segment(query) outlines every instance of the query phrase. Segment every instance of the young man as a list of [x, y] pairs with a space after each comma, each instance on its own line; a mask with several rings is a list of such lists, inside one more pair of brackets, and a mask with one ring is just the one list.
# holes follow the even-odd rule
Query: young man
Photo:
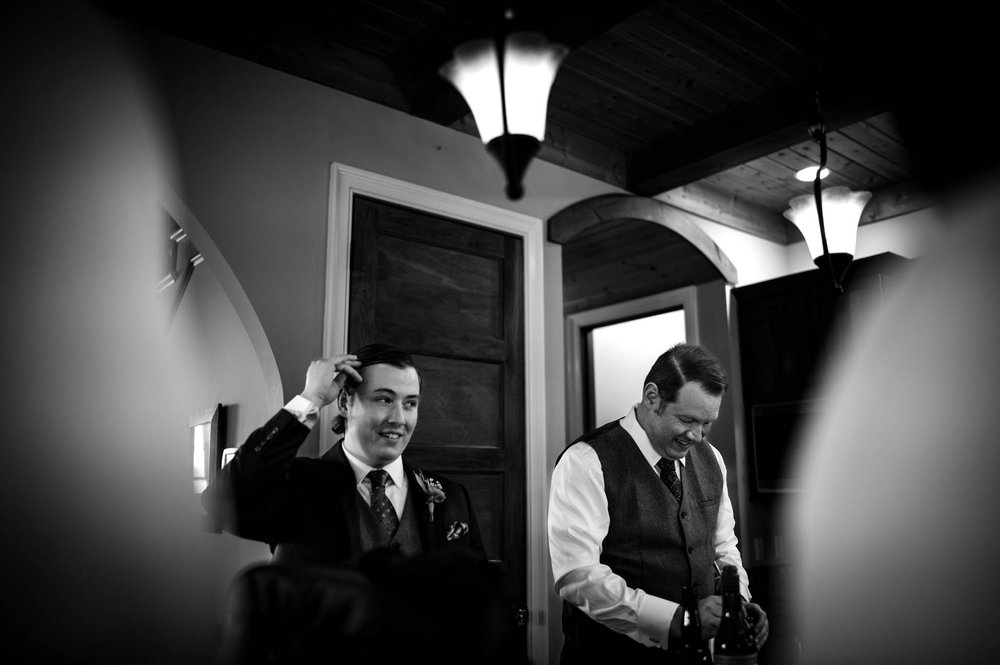
[[[401, 458], [417, 423], [422, 379], [407, 352], [388, 344], [371, 344], [351, 354], [311, 362], [303, 390], [261, 428], [252, 433], [201, 498], [207, 511], [225, 530], [239, 536], [270, 543], [275, 563], [335, 565], [355, 561], [359, 556], [376, 548], [391, 547], [408, 556], [445, 548], [466, 550], [485, 560], [486, 555], [467, 488], [438, 474], [424, 474]], [[345, 436], [319, 459], [300, 457], [295, 453], [318, 420], [318, 410], [335, 403], [338, 413], [333, 430]]]
[[[739, 567], [743, 597], [749, 601], [750, 595], [734, 532], [735, 520], [726, 488], [726, 468], [720, 453], [706, 439], [728, 384], [724, 370], [710, 352], [696, 345], [678, 344], [659, 357], [645, 379], [641, 400], [623, 417], [586, 434], [568, 446], [558, 460], [552, 478], [548, 519], [549, 544], [556, 590], [564, 600], [562, 665], [614, 658], [637, 662], [666, 663], [680, 639], [682, 613], [680, 606], [682, 586], [695, 586], [704, 638], [714, 637], [721, 615], [721, 599], [715, 590], [715, 576], [720, 567], [730, 563]], [[767, 637], [767, 619], [759, 606], [749, 603], [761, 645]]]

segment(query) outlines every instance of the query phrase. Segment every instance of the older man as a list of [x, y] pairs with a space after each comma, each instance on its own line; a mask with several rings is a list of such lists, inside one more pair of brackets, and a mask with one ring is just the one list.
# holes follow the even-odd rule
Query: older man
[[699, 614], [705, 639], [715, 636], [721, 616], [721, 599], [714, 588], [718, 568], [729, 563], [739, 567], [742, 592], [755, 623], [759, 644], [767, 638], [768, 627], [765, 613], [752, 602], [734, 531], [734, 515], [726, 487], [726, 468], [721, 455], [706, 439], [728, 385], [725, 372], [712, 354], [700, 346], [679, 343], [658, 358], [644, 381], [641, 400], [624, 416], [580, 437], [565, 449], [553, 470], [548, 518], [549, 544], [556, 590], [564, 600], [562, 664], [598, 662], [604, 658], [625, 659], [631, 662], [667, 663], [680, 641], [683, 611], [679, 604], [683, 586], [694, 587], [699, 598]]

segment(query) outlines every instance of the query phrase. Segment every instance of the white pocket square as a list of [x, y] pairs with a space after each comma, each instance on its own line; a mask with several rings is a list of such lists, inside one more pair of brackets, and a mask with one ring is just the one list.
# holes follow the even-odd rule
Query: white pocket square
[[468, 533], [469, 528], [467, 523], [459, 521], [454, 521], [448, 528], [446, 536], [446, 541], [452, 541]]

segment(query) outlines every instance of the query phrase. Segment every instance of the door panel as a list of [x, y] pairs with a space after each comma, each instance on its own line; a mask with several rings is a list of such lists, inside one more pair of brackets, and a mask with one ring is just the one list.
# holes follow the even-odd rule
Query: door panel
[[[503, 384], [503, 364], [494, 362], [479, 362], [457, 359], [443, 359], [430, 356], [416, 355], [413, 360], [418, 364], [426, 385], [421, 397], [421, 417], [426, 409], [437, 417], [420, 420], [420, 440], [432, 441], [437, 445], [446, 445], [503, 448], [502, 396]], [[476, 405], [474, 409], [469, 408], [470, 403]]]

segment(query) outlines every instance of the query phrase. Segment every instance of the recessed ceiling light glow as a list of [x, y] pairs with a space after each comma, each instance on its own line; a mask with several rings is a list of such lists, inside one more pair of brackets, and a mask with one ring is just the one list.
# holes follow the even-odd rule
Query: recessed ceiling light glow
[[[796, 179], [805, 182], [814, 181], [818, 167], [816, 166], [811, 166], [799, 170], [795, 175]], [[824, 167], [820, 175], [820, 179], [826, 178], [829, 174], [829, 169], [825, 168]]]

